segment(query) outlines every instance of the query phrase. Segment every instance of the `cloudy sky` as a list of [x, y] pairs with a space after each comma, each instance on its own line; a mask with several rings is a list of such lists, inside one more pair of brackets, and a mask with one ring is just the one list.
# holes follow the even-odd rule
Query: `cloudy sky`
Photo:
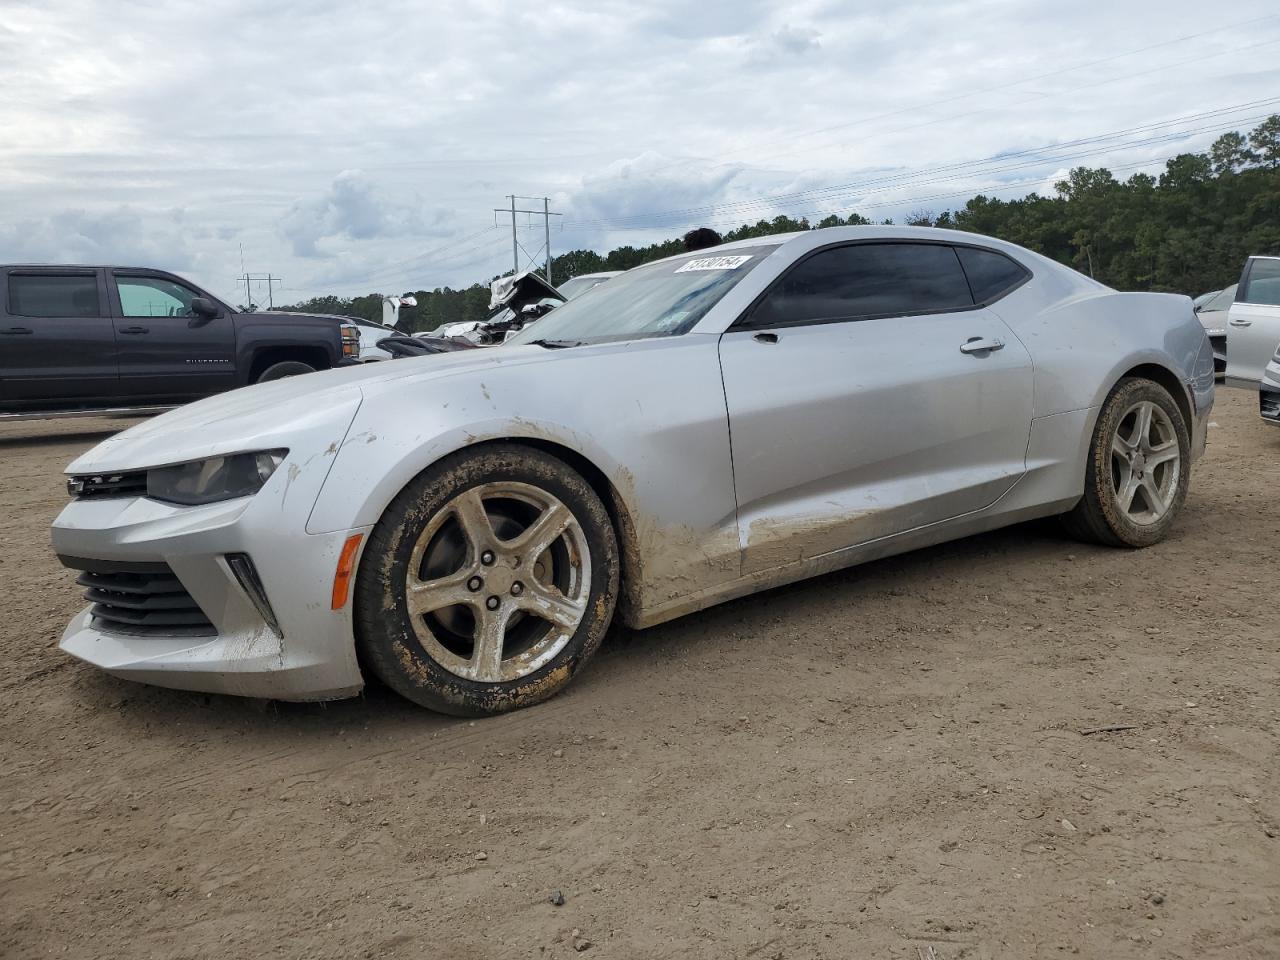
[[[702, 223], [725, 228], [782, 212], [813, 217], [856, 210], [877, 220], [962, 204], [974, 192], [1012, 196], [1047, 190], [1060, 172], [1077, 164], [1109, 165], [1122, 177], [1280, 111], [1280, 12], [1273, 1], [1081, 0], [1066, 5], [1004, 0], [794, 1], [786, 5], [752, 0], [543, 2], [251, 0], [0, 0], [0, 261], [125, 262], [176, 269], [236, 303], [243, 270], [282, 277], [275, 301], [470, 284], [512, 268], [510, 221], [492, 213], [512, 193], [551, 198], [553, 251], [648, 243]], [[520, 216], [519, 238], [528, 256], [542, 257], [542, 220]]]

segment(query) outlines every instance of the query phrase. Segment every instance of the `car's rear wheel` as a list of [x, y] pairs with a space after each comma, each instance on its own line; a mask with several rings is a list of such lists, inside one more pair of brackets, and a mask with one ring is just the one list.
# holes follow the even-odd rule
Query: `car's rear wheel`
[[281, 361], [266, 367], [255, 382], [267, 382], [304, 374], [315, 372], [315, 368], [308, 364], [300, 361]]
[[370, 535], [356, 583], [356, 632], [363, 659], [385, 683], [412, 701], [441, 712], [471, 716], [494, 714], [541, 702], [564, 687], [600, 645], [613, 614], [619, 583], [618, 544], [609, 516], [598, 495], [582, 477], [559, 460], [539, 450], [513, 444], [498, 444], [456, 454], [422, 473], [395, 499]]
[[1104, 403], [1094, 430], [1086, 472], [1085, 493], [1078, 505], [1063, 518], [1069, 531], [1079, 539], [1120, 547], [1146, 547], [1165, 538], [1187, 495], [1190, 476], [1190, 440], [1185, 418], [1166, 388], [1148, 379], [1130, 378], [1121, 381]]

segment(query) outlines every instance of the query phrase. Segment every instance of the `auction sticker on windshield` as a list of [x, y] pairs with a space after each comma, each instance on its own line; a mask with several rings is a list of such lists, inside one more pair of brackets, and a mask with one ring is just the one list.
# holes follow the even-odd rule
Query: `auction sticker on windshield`
[[734, 270], [753, 258], [753, 255], [736, 255], [701, 258], [688, 261], [675, 270], [676, 273], [698, 271]]

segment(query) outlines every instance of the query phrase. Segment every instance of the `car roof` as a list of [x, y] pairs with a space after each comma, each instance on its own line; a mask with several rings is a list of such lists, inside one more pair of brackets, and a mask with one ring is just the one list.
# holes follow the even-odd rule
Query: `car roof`
[[78, 270], [105, 270], [139, 272], [174, 273], [170, 270], [152, 266], [138, 266], [111, 264], [59, 263], [13, 263], [9, 264], [0, 264], [0, 268], [7, 269], [28, 269], [51, 270], [69, 269]]

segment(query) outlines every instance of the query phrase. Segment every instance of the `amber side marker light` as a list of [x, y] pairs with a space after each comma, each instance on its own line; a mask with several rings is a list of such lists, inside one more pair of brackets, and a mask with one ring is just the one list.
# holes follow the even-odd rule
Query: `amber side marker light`
[[331, 609], [338, 610], [345, 608], [349, 598], [351, 582], [355, 571], [355, 560], [364, 534], [356, 534], [347, 538], [342, 548], [336, 570], [333, 584], [331, 602]]

